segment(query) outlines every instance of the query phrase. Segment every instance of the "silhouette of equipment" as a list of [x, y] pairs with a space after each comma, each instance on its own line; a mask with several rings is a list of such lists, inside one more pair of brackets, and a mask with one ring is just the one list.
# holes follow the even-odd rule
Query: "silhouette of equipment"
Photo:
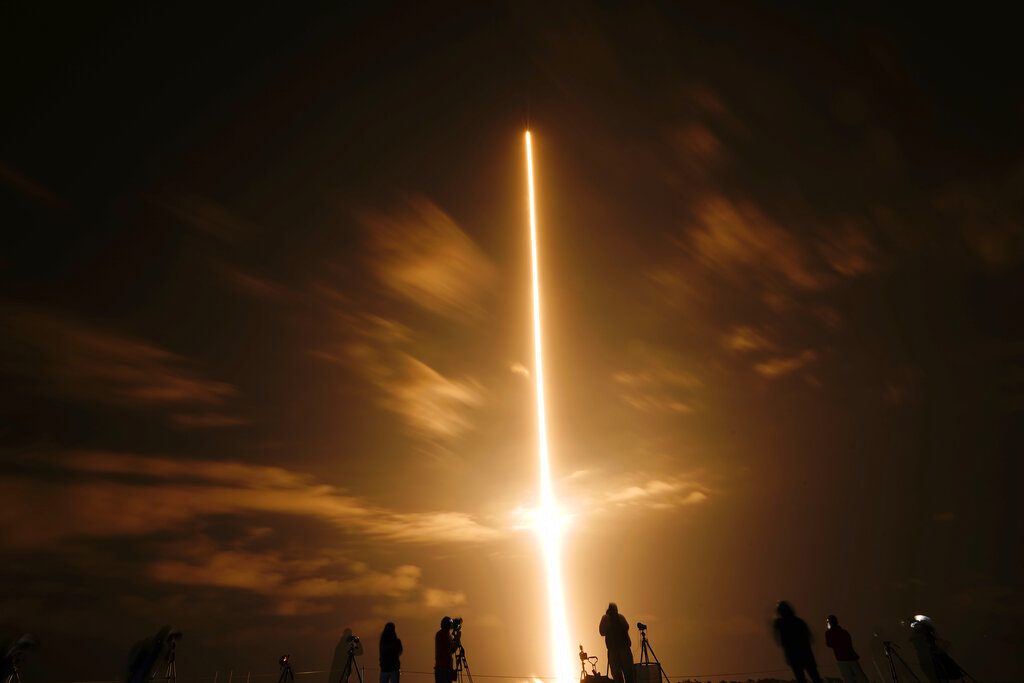
[[[636, 626], [640, 632], [642, 640], [640, 657], [638, 662], [634, 665], [634, 677], [635, 683], [661, 683], [662, 678], [667, 683], [672, 683], [664, 671], [647, 637], [647, 626], [639, 621]], [[654, 662], [650, 662], [653, 656]]]
[[[596, 667], [599, 658], [595, 656], [591, 657], [583, 650], [582, 644], [579, 645], [579, 656], [581, 664], [581, 668], [580, 683], [611, 683], [611, 679], [607, 676], [598, 673]], [[591, 666], [591, 670], [588, 674], [586, 667], [588, 662]]]
[[278, 683], [294, 683], [294, 675], [290, 663], [290, 654], [285, 654], [278, 660], [281, 667], [281, 672], [279, 676]]
[[[166, 625], [154, 636], [140, 641], [133, 646], [129, 659], [127, 683], [142, 683], [153, 680], [161, 680], [170, 683], [176, 683], [176, 642], [182, 638], [182, 632], [170, 625]], [[157, 667], [161, 660], [164, 664], [163, 677], [158, 675]]]
[[920, 679], [913, 672], [897, 651], [898, 647], [896, 644], [890, 641], [883, 641], [883, 653], [888, 661], [892, 683], [899, 683], [899, 680], [896, 665], [896, 660], [900, 663], [913, 680], [920, 683]]
[[347, 657], [340, 679], [340, 683], [347, 683], [352, 670], [355, 669], [359, 683], [364, 683], [363, 674], [355, 662], [356, 652], [356, 648], [359, 643], [359, 637], [352, 635], [349, 639], [349, 645]]
[[464, 679], [463, 674], [465, 674], [465, 680], [469, 683], [473, 683], [473, 680], [466, 656], [465, 649], [461, 642], [461, 624], [462, 620], [458, 619], [455, 636], [456, 651], [455, 652], [455, 665], [456, 679], [457, 683], [464, 683]]
[[6, 652], [0, 665], [0, 671], [3, 683], [21, 683], [19, 670], [21, 659], [26, 652], [38, 649], [39, 643], [38, 639], [30, 633], [26, 633], [19, 638]]

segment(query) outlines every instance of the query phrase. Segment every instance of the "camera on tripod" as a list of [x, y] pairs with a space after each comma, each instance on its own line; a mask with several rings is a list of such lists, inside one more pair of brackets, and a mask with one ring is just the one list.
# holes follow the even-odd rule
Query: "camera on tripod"
[[279, 665], [282, 667], [288, 666], [288, 661], [290, 656], [289, 654], [285, 654], [280, 657], [279, 661]]
[[451, 618], [451, 629], [457, 633], [461, 631], [463, 623], [463, 618], [459, 617]]
[[641, 622], [637, 622], [637, 629], [642, 632], [647, 630], [647, 625], [646, 625]]

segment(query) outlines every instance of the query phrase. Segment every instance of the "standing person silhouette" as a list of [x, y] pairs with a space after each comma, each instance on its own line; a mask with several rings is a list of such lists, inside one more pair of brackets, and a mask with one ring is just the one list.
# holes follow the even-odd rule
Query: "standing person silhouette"
[[817, 669], [811, 646], [811, 633], [805, 621], [796, 616], [792, 607], [787, 601], [780, 601], [776, 608], [777, 617], [774, 621], [774, 633], [776, 641], [783, 649], [786, 661], [794, 673], [797, 683], [806, 683], [805, 670], [813, 683], [821, 683], [821, 679]]
[[456, 645], [451, 633], [452, 621], [451, 617], [445, 616], [440, 623], [440, 628], [435, 635], [435, 650], [434, 679], [435, 683], [450, 683], [456, 679], [452, 661], [452, 656], [456, 649]]
[[394, 622], [387, 622], [380, 637], [379, 648], [380, 683], [399, 683], [400, 677], [400, 657], [403, 651], [402, 642], [397, 636]]
[[628, 633], [629, 625], [625, 618], [619, 613], [616, 603], [610, 603], [600, 622], [599, 629], [600, 635], [604, 636], [608, 653], [608, 661], [612, 679], [618, 683], [634, 683], [633, 658], [631, 650], [631, 641]]
[[832, 649], [844, 683], [869, 683], [859, 661], [859, 655], [854, 651], [850, 634], [839, 625], [836, 615], [829, 615], [826, 619], [826, 626], [825, 641], [827, 646]]

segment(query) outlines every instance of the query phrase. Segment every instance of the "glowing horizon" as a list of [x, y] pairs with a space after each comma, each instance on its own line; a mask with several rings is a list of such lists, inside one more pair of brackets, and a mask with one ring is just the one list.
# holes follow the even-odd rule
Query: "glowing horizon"
[[545, 559], [548, 582], [550, 619], [552, 642], [552, 662], [556, 679], [560, 683], [568, 683], [575, 678], [569, 645], [560, 566], [560, 544], [561, 522], [555, 503], [551, 481], [545, 405], [539, 286], [539, 274], [531, 138], [530, 132], [525, 132], [529, 199], [529, 209], [531, 244], [535, 369], [535, 382], [537, 398], [538, 441], [541, 493], [541, 504], [537, 519], [538, 531], [541, 537]]

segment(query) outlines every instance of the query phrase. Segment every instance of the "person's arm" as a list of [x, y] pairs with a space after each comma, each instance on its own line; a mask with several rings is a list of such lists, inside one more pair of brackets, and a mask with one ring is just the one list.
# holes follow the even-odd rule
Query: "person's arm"
[[403, 652], [403, 648], [402, 643], [400, 639], [397, 639], [397, 654], [400, 656]]
[[602, 637], [607, 635], [607, 628], [608, 618], [605, 614], [601, 619], [599, 627], [599, 633]]

